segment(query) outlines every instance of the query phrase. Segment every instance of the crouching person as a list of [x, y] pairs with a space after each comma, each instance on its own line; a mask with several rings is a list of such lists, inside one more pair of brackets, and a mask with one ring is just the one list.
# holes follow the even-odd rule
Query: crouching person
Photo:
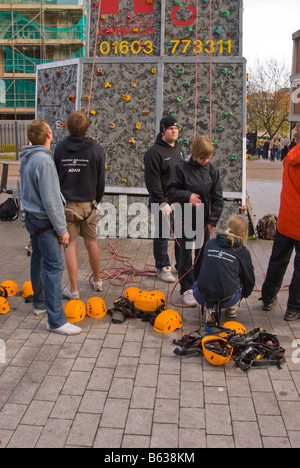
[[226, 309], [226, 314], [229, 319], [236, 319], [238, 304], [242, 298], [246, 298], [250, 296], [253, 290], [255, 283], [255, 279], [254, 270], [250, 253], [245, 246], [248, 236], [248, 224], [247, 219], [241, 216], [232, 216], [227, 223], [227, 229], [224, 234], [218, 234], [215, 238], [208, 241], [205, 246], [202, 267], [198, 278], [193, 287], [194, 296], [198, 303], [205, 307], [206, 311], [206, 321], [209, 323], [215, 321], [215, 313], [214, 308], [217, 303], [222, 303], [222, 308]]
[[66, 335], [73, 335], [81, 333], [81, 329], [67, 321], [62, 305], [62, 289], [61, 282], [64, 269], [64, 263], [61, 253], [61, 244], [68, 245], [69, 239], [64, 210], [64, 200], [61, 192], [58, 178], [50, 147], [53, 137], [51, 129], [43, 119], [36, 119], [29, 125], [27, 133], [32, 146], [24, 146], [21, 155], [21, 197], [23, 206], [26, 213], [26, 227], [29, 232], [32, 246], [31, 267], [31, 280], [34, 293], [33, 300], [34, 314], [38, 315], [47, 312], [48, 316], [47, 330]]

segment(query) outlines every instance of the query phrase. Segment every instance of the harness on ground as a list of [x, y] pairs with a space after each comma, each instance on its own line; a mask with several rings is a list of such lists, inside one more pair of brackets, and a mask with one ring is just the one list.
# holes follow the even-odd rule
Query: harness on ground
[[237, 329], [229, 328], [224, 323], [224, 327], [216, 326], [211, 326], [211, 331], [201, 334], [200, 329], [188, 335], [184, 335], [181, 340], [174, 340], [173, 342], [177, 347], [173, 353], [179, 356], [203, 356], [212, 364], [216, 366], [226, 364], [229, 360], [233, 360], [240, 369], [245, 372], [252, 367], [257, 367], [276, 366], [279, 370], [286, 361], [284, 355], [286, 350], [281, 347], [276, 334], [269, 333], [260, 328], [256, 328], [248, 332], [238, 333], [239, 327]]

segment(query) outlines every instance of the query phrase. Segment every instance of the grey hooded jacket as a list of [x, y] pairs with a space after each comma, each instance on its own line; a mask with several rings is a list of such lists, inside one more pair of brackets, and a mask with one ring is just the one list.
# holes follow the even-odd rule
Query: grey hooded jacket
[[45, 225], [49, 219], [58, 236], [62, 236], [67, 232], [67, 228], [64, 210], [65, 200], [61, 193], [59, 181], [52, 155], [50, 150], [44, 146], [24, 146], [20, 155], [21, 164], [20, 168], [21, 182], [21, 199], [24, 209], [35, 216], [39, 219], [45, 219]]

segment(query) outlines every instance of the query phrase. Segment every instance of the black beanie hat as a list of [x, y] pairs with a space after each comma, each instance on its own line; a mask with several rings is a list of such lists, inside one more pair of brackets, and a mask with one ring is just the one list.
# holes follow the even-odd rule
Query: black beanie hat
[[162, 133], [170, 127], [173, 126], [179, 126], [176, 119], [173, 116], [169, 115], [165, 115], [160, 122], [160, 133]]

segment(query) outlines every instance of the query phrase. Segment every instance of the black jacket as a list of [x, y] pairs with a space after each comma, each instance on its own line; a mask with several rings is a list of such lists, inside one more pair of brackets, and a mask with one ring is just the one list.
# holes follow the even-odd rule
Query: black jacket
[[189, 203], [190, 198], [193, 193], [200, 195], [201, 200], [204, 205], [204, 220], [206, 225], [210, 224], [215, 227], [223, 211], [223, 195], [219, 172], [210, 162], [202, 166], [191, 158], [189, 160], [181, 162], [175, 169], [169, 180], [167, 187], [167, 195], [171, 204], [177, 202], [181, 204]]
[[254, 270], [250, 254], [247, 248], [240, 243], [236, 238], [233, 247], [230, 239], [225, 234], [220, 234], [215, 238], [210, 240], [205, 244], [203, 261], [200, 273], [197, 282], [198, 289], [201, 295], [206, 298], [213, 299], [217, 301], [234, 296], [240, 283], [243, 285], [243, 298], [249, 297], [253, 290], [255, 283], [255, 279]]
[[176, 141], [174, 148], [162, 140], [161, 134], [159, 134], [154, 144], [146, 153], [144, 157], [145, 169], [145, 180], [146, 186], [150, 195], [151, 201], [159, 204], [168, 203], [166, 192], [167, 184], [171, 174], [178, 163], [184, 159], [184, 154], [182, 149]]
[[62, 192], [66, 200], [81, 202], [91, 202], [95, 200], [99, 203], [102, 200], [105, 188], [105, 161], [106, 157], [103, 148], [92, 139], [87, 137], [76, 137], [70, 136], [57, 144], [54, 155], [54, 159], [59, 177]]

